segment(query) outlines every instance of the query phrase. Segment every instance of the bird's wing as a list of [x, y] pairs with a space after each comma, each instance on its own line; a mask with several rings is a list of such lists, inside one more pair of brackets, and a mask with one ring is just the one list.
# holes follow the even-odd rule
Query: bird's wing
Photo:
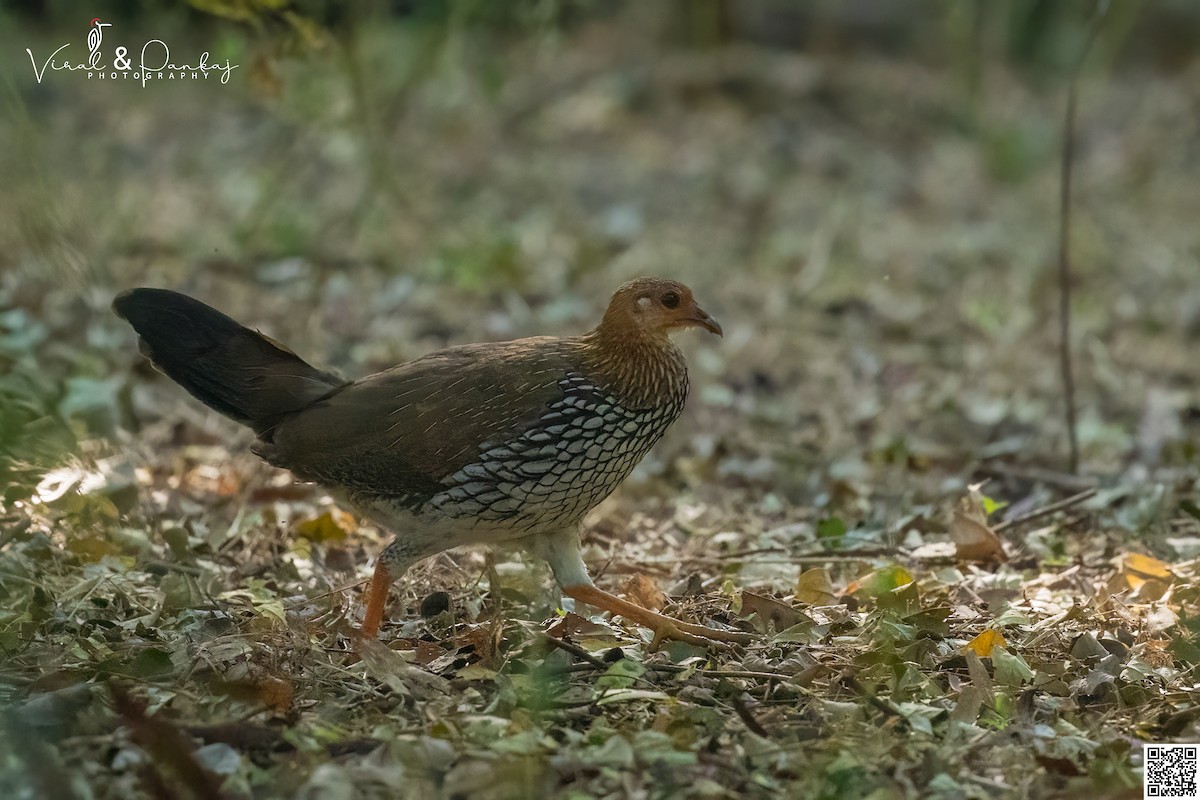
[[542, 415], [548, 405], [564, 395], [558, 382], [578, 366], [568, 340], [541, 337], [508, 343], [468, 345], [446, 349], [360, 380], [281, 422], [272, 433], [271, 441], [255, 448], [269, 461], [317, 483], [418, 502], [445, 488], [443, 480], [474, 460], [484, 444], [493, 446], [516, 438]]

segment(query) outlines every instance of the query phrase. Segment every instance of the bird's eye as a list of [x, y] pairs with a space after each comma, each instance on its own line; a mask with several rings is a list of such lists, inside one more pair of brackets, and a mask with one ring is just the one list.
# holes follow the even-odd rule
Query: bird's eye
[[673, 292], [667, 292], [661, 298], [661, 302], [663, 306], [669, 309], [678, 308], [680, 301], [679, 295]]

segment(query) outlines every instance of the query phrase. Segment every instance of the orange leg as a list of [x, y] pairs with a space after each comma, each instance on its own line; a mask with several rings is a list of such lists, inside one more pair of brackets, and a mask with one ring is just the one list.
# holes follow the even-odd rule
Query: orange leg
[[386, 565], [383, 558], [379, 558], [369, 585], [367, 605], [363, 623], [360, 632], [364, 638], [376, 638], [382, 620], [392, 580], [391, 572]]
[[576, 600], [626, 618], [653, 631], [656, 643], [664, 639], [673, 639], [700, 646], [710, 646], [713, 641], [746, 644], [752, 641], [754, 637], [747, 633], [714, 629], [709, 627], [682, 622], [634, 604], [591, 585], [580, 584], [561, 588], [563, 593]]

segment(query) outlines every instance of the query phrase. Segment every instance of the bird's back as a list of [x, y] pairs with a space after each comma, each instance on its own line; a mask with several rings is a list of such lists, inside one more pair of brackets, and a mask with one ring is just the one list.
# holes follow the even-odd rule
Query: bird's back
[[576, 522], [617, 487], [680, 414], [688, 389], [682, 357], [673, 347], [661, 354], [633, 354], [665, 360], [650, 373], [665, 377], [651, 394], [627, 383], [641, 373], [610, 370], [592, 351], [593, 342], [586, 337], [545, 338], [450, 348], [356, 382], [281, 422], [256, 450], [272, 463], [342, 492], [360, 505], [378, 507], [381, 503], [432, 520], [445, 520], [515, 536], [565, 527]]

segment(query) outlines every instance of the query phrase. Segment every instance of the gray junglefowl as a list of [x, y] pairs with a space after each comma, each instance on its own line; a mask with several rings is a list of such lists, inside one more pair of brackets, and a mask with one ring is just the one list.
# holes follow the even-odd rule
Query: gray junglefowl
[[461, 545], [516, 543], [545, 557], [563, 594], [650, 628], [658, 639], [673, 638], [698, 644], [748, 641], [748, 634], [676, 621], [597, 588], [580, 555], [579, 522], [623, 481], [681, 413], [689, 389], [685, 360], [667, 334], [694, 326], [722, 335], [721, 326], [695, 302], [691, 291], [678, 281], [641, 277], [618, 287], [598, 327], [577, 337], [542, 337], [450, 347], [353, 382], [313, 367], [284, 346], [191, 297], [165, 289], [137, 288], [116, 297], [112, 308], [139, 333], [141, 353], [198, 400], [257, 433], [253, 451], [268, 462], [315, 483], [396, 536], [375, 563], [361, 634], [375, 638], [383, 617], [390, 586], [413, 562]]

